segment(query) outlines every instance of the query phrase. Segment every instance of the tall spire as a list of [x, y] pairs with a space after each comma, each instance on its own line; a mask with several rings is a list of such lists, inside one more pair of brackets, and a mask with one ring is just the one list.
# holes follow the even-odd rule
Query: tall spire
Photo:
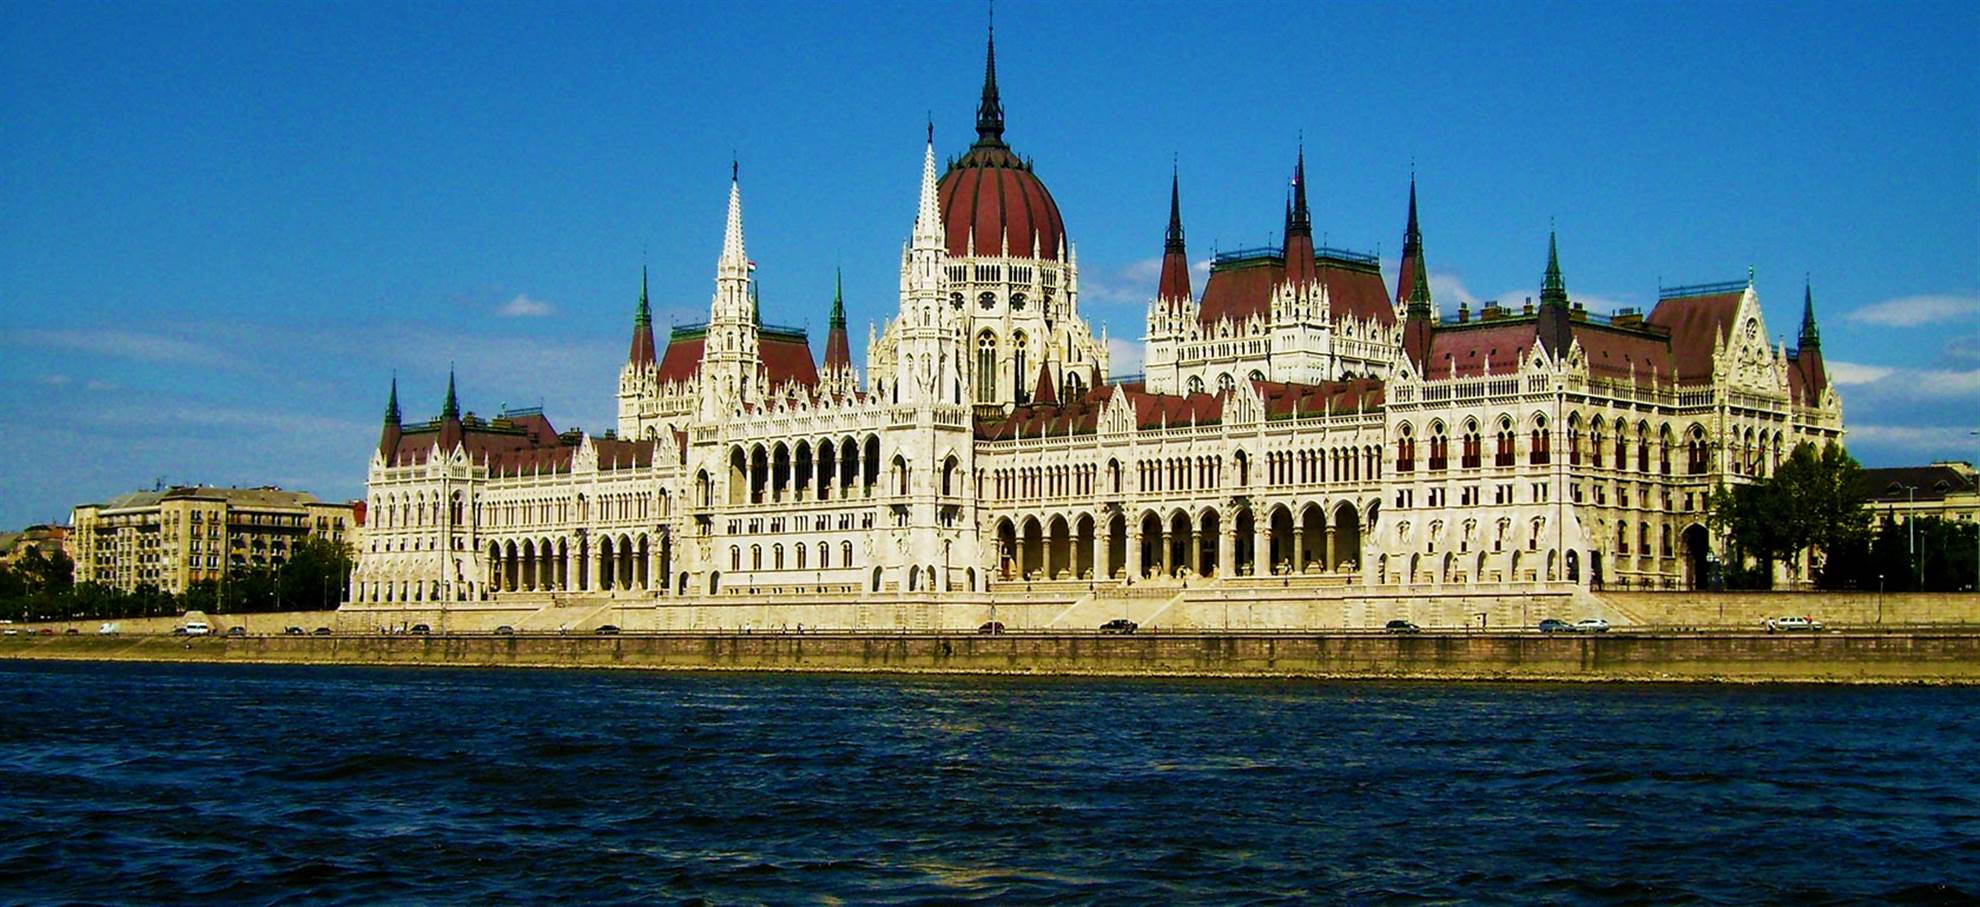
[[1548, 260], [1541, 290], [1540, 297], [1542, 306], [1553, 305], [1563, 307], [1568, 307], [1568, 298], [1558, 261], [1556, 234], [1550, 229], [1549, 240]]
[[1307, 201], [1306, 183], [1304, 172], [1303, 140], [1299, 147], [1293, 181], [1292, 229], [1311, 235], [1311, 224]]
[[1179, 201], [1179, 172], [1172, 167], [1172, 184], [1169, 223], [1166, 236], [1165, 249], [1169, 251], [1183, 251], [1185, 246], [1183, 226], [1181, 221]]
[[994, 22], [989, 29], [984, 83], [977, 116], [978, 145], [1003, 145], [1004, 117], [996, 80], [994, 34]]
[[438, 445], [442, 453], [450, 453], [458, 447], [464, 439], [459, 405], [455, 387], [454, 369], [450, 365], [448, 388], [441, 415]]
[[1412, 302], [1417, 269], [1417, 261], [1422, 255], [1422, 240], [1418, 219], [1415, 175], [1412, 169], [1410, 183], [1407, 222], [1397, 282], [1396, 297], [1399, 303]]
[[1819, 332], [1815, 318], [1812, 299], [1812, 285], [1805, 280], [1804, 301], [1804, 308], [1798, 343], [1798, 349], [1804, 353], [1810, 350], [1819, 350], [1820, 346]]
[[1292, 285], [1307, 285], [1317, 281], [1317, 275], [1304, 175], [1303, 144], [1302, 140], [1293, 176], [1292, 197], [1288, 203], [1283, 248], [1285, 263], [1285, 282]]
[[913, 245], [917, 248], [946, 247], [944, 227], [940, 211], [932, 121], [929, 125], [919, 192], [918, 205], [913, 236]]
[[396, 458], [402, 431], [402, 423], [401, 414], [397, 398], [396, 373], [393, 373], [391, 387], [385, 412], [378, 449], [387, 466], [391, 466]]
[[640, 294], [636, 308], [633, 332], [628, 362], [635, 366], [647, 365], [655, 361], [655, 344], [651, 324], [651, 316], [648, 291], [647, 269], [643, 264]]
[[1157, 298], [1164, 300], [1185, 300], [1191, 297], [1190, 278], [1179, 205], [1179, 175], [1172, 169], [1171, 208]]
[[[851, 361], [843, 300], [843, 276], [835, 270], [835, 290], [829, 318], [824, 363], [825, 377], [849, 377]], [[851, 389], [849, 385], [842, 389], [848, 393]]]
[[725, 274], [747, 276], [748, 262], [744, 243], [739, 183], [739, 162], [732, 161], [732, 180], [729, 196], [723, 248], [717, 269]]
[[460, 418], [460, 411], [458, 403], [454, 370], [450, 367], [448, 386], [441, 415], [443, 420], [456, 419]]

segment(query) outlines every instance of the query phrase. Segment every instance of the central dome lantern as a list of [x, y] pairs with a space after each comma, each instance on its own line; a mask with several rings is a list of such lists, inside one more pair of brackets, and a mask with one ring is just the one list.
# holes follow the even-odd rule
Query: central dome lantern
[[1004, 119], [996, 82], [993, 35], [988, 50], [984, 87], [977, 115], [978, 138], [965, 155], [953, 162], [939, 183], [939, 198], [948, 253], [955, 257], [1008, 255], [1015, 258], [1057, 259], [1061, 254], [1065, 228], [1055, 201], [1027, 162], [1015, 155], [1003, 139]]

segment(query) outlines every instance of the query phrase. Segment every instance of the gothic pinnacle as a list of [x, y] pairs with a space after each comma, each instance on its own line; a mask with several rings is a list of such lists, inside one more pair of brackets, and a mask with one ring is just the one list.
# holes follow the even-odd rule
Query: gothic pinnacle
[[1558, 305], [1564, 307], [1568, 305], [1568, 298], [1558, 261], [1556, 234], [1550, 229], [1549, 240], [1548, 260], [1541, 290], [1540, 299], [1542, 305]]

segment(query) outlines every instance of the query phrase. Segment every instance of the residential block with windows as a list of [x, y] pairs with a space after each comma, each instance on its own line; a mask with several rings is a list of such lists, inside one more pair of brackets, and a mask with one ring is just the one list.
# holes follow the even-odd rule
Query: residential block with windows
[[194, 582], [219, 579], [232, 569], [282, 566], [304, 538], [315, 537], [355, 546], [359, 522], [354, 503], [324, 502], [307, 493], [264, 487], [244, 489], [195, 486], [128, 493], [99, 504], [84, 504], [73, 509], [76, 582], [95, 582], [128, 591], [147, 585], [169, 593], [182, 593]]

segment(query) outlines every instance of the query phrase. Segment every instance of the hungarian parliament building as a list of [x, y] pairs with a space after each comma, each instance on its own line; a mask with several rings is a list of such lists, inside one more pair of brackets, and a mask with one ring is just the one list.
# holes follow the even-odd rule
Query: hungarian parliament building
[[1280, 246], [1215, 254], [1201, 288], [1193, 285], [1178, 187], [1172, 182], [1159, 285], [1147, 306], [1143, 375], [1117, 375], [1104, 342], [1081, 315], [1078, 253], [1059, 208], [1031, 163], [1007, 145], [992, 44], [972, 145], [941, 167], [931, 126], [911, 228], [900, 258], [898, 308], [868, 340], [863, 370], [852, 362], [842, 296], [835, 296], [820, 359], [804, 330], [768, 324], [756, 301], [737, 176], [732, 174], [708, 320], [655, 334], [643, 276], [617, 392], [617, 428], [600, 436], [558, 429], [538, 410], [463, 415], [452, 378], [437, 418], [403, 420], [395, 383], [368, 475], [368, 520], [352, 581], [351, 606], [412, 609], [526, 600], [744, 601], [829, 596], [988, 600], [1043, 588], [1341, 586], [1363, 593], [1444, 594], [1516, 589], [1684, 589], [1700, 582], [1715, 552], [1704, 509], [1711, 489], [1770, 475], [1798, 443], [1842, 438], [1841, 402], [1824, 369], [1811, 297], [1806, 292], [1797, 347], [1772, 346], [1753, 280], [1661, 289], [1654, 308], [1594, 313], [1573, 298], [1549, 235], [1538, 300], [1447, 310], [1432, 295], [1412, 178], [1394, 288], [1374, 256], [1314, 244], [1302, 153], [1294, 162]]

